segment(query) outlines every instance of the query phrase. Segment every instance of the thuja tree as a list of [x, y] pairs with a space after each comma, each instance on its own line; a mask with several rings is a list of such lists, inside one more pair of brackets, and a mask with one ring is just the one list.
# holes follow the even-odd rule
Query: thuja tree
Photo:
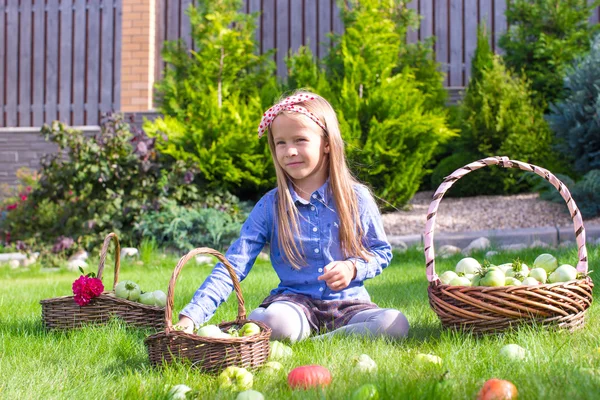
[[[351, 3], [349, 7], [343, 7], [342, 16], [345, 27], [344, 34], [336, 38], [335, 45], [323, 65], [316, 65], [308, 49], [303, 49], [289, 59], [290, 75], [289, 83], [291, 87], [309, 87], [325, 97], [333, 104], [337, 112], [351, 165], [356, 175], [372, 187], [376, 195], [392, 206], [402, 206], [416, 193], [425, 170], [424, 166], [430, 159], [437, 145], [453, 135], [446, 122], [446, 112], [443, 108], [437, 85], [441, 88], [442, 76], [435, 68], [429, 70], [429, 80], [424, 79], [426, 69], [418, 69], [419, 62], [427, 59], [413, 56], [419, 52], [414, 49], [411, 57], [403, 58], [407, 53], [404, 37], [407, 21], [414, 21], [403, 2], [391, 1], [362, 0], [345, 2]], [[422, 81], [416, 78], [421, 73]]]
[[[468, 153], [472, 154], [473, 160], [488, 156], [505, 155], [521, 161], [537, 163], [551, 170], [553, 157], [551, 150], [552, 134], [543, 116], [543, 111], [531, 98], [531, 90], [527, 81], [511, 73], [504, 64], [501, 58], [493, 54], [489, 47], [487, 34], [483, 28], [478, 31], [478, 46], [475, 53], [472, 74], [473, 78], [468, 85], [460, 110], [461, 135], [458, 141], [457, 153], [451, 156], [458, 163], [464, 163], [464, 157], [456, 155]], [[475, 174], [487, 177], [468, 185], [468, 180], [462, 184], [462, 195], [512, 193], [524, 189], [517, 184], [518, 178], [513, 169], [503, 173], [491, 172], [492, 176], [487, 172]], [[443, 165], [448, 169], [462, 167], [447, 161]], [[441, 179], [443, 174], [436, 173], [432, 176]]]
[[276, 83], [274, 64], [267, 55], [260, 56], [256, 54], [254, 15], [240, 14], [241, 0], [204, 0], [188, 10], [195, 50], [190, 50], [183, 42], [166, 42], [162, 53], [167, 65], [163, 79], [155, 86], [159, 108], [164, 117], [145, 124], [145, 129], [157, 139], [156, 146], [161, 152], [179, 160], [192, 160], [200, 171], [196, 182], [207, 188], [226, 189], [244, 198], [272, 186], [274, 176], [266, 141], [258, 141], [254, 133], [264, 110], [277, 97], [279, 90]]
[[507, 66], [517, 72], [522, 71], [530, 81], [534, 97], [545, 107], [563, 96], [562, 81], [566, 69], [577, 56], [587, 52], [592, 35], [598, 30], [598, 25], [592, 25], [588, 22], [593, 9], [599, 5], [598, 1], [591, 2], [587, 0], [515, 0], [507, 3], [506, 15], [509, 28], [501, 38], [499, 44], [505, 50], [504, 59]]

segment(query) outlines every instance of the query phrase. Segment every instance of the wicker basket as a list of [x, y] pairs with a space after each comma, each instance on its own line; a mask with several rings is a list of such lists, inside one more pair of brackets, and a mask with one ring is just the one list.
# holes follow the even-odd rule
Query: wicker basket
[[246, 319], [246, 312], [239, 282], [232, 266], [222, 254], [210, 248], [196, 248], [180, 259], [174, 271], [169, 284], [166, 309], [164, 315], [165, 330], [146, 338], [145, 343], [148, 350], [150, 363], [155, 366], [171, 362], [176, 359], [188, 360], [196, 367], [206, 372], [217, 373], [226, 367], [233, 366], [254, 368], [258, 367], [267, 361], [270, 349], [269, 344], [271, 329], [261, 322], [257, 321], [252, 321], [261, 328], [261, 332], [255, 335], [243, 337], [222, 338], [202, 337], [173, 329], [172, 317], [175, 283], [185, 263], [199, 254], [207, 254], [217, 257], [226, 267], [231, 277], [238, 302], [238, 315], [235, 321], [222, 323], [218, 325], [224, 331], [231, 327], [240, 326], [250, 321]]
[[105, 238], [100, 255], [100, 260], [97, 277], [102, 278], [108, 247], [111, 240], [115, 242], [115, 265], [113, 291], [105, 291], [99, 296], [92, 299], [86, 306], [79, 306], [74, 300], [74, 296], [66, 296], [42, 300], [42, 318], [46, 328], [62, 330], [77, 328], [87, 324], [103, 324], [110, 320], [114, 315], [129, 324], [138, 327], [161, 329], [163, 325], [164, 307], [151, 306], [116, 297], [114, 293], [114, 288], [117, 284], [120, 266], [120, 245], [116, 234], [111, 233]]
[[469, 164], [455, 171], [441, 183], [434, 195], [428, 211], [424, 239], [427, 276], [429, 283], [428, 291], [430, 305], [439, 317], [444, 327], [468, 331], [478, 334], [499, 332], [520, 324], [537, 324], [564, 328], [572, 331], [584, 326], [586, 311], [591, 306], [593, 282], [589, 276], [584, 279], [560, 283], [523, 286], [482, 287], [454, 286], [443, 284], [435, 272], [434, 227], [437, 210], [444, 193], [459, 179], [470, 172], [489, 165], [498, 165], [505, 168], [515, 168], [536, 173], [550, 182], [559, 192], [568, 205], [573, 221], [578, 250], [578, 258], [577, 271], [586, 275], [588, 270], [587, 253], [585, 243], [585, 232], [581, 216], [567, 188], [548, 170], [523, 162], [511, 160], [506, 157], [490, 157]]

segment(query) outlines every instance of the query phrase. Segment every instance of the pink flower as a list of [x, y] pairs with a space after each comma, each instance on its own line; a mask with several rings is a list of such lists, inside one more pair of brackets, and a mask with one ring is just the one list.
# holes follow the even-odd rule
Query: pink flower
[[18, 205], [19, 204], [16, 203], [8, 205], [6, 209], [10, 211], [11, 210], [13, 210], [17, 208]]
[[24, 194], [20, 196], [20, 197], [22, 201], [26, 201], [27, 199], [27, 195]]
[[90, 302], [92, 298], [98, 297], [104, 291], [104, 287], [102, 281], [98, 278], [86, 276], [82, 275], [72, 283], [72, 288], [74, 295], [74, 301], [80, 306], [85, 306]]

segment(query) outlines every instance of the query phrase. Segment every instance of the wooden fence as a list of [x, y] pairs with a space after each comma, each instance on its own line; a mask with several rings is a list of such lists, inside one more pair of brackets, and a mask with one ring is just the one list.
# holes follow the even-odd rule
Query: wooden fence
[[121, 0], [0, 0], [0, 126], [39, 126], [43, 123], [58, 119], [73, 125], [98, 125], [101, 113], [120, 109], [121, 23]]
[[[416, 11], [421, 17], [421, 23], [419, 29], [408, 33], [407, 40], [410, 44], [435, 35], [435, 55], [442, 68], [447, 74], [445, 85], [449, 87], [464, 87], [469, 80], [471, 61], [476, 45], [477, 24], [484, 22], [491, 32], [490, 40], [493, 50], [499, 53], [498, 40], [507, 28], [505, 13], [506, 0], [412, 0], [406, 6]], [[260, 12], [257, 22], [256, 37], [260, 53], [276, 48], [275, 59], [279, 76], [285, 77], [287, 73], [284, 59], [290, 50], [295, 51], [302, 45], [308, 45], [314, 54], [321, 58], [327, 53], [331, 44], [327, 36], [329, 32], [341, 33], [343, 28], [336, 0], [244, 0], [242, 11], [247, 12]], [[185, 11], [194, 0], [158, 0], [160, 4], [157, 14], [162, 20], [157, 24], [158, 46], [162, 41], [182, 38], [189, 44], [191, 40], [190, 24]], [[599, 23], [600, 9], [596, 9], [591, 19], [591, 23]], [[157, 66], [157, 78], [163, 66], [161, 61]]]

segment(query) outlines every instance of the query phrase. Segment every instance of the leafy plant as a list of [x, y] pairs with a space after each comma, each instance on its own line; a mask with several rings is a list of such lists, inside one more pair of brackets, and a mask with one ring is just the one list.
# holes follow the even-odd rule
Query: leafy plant
[[550, 106], [551, 113], [547, 117], [548, 122], [559, 140], [557, 148], [564, 157], [571, 162], [576, 172], [583, 173], [600, 168], [600, 70], [598, 66], [600, 62], [600, 35], [594, 39], [588, 55], [578, 58], [564, 79], [565, 98], [557, 103]]
[[144, 214], [135, 228], [136, 232], [148, 240], [154, 241], [158, 247], [174, 249], [180, 252], [186, 252], [196, 247], [209, 247], [221, 250], [225, 249], [238, 237], [243, 221], [247, 217], [246, 213], [232, 214], [212, 208], [195, 205], [184, 207], [171, 200], [162, 200], [160, 211], [150, 211]]
[[598, 25], [592, 25], [588, 22], [592, 12], [598, 5], [598, 1], [590, 2], [583, 0], [516, 0], [507, 2], [506, 16], [509, 28], [500, 39], [499, 44], [504, 50], [504, 59], [507, 66], [517, 72], [523, 72], [531, 84], [532, 92], [530, 93], [543, 108], [563, 97], [562, 78], [574, 58], [587, 52], [593, 35], [598, 29]]
[[[399, 3], [366, 0], [353, 2], [341, 12], [345, 28], [344, 34], [335, 39], [336, 44], [322, 66], [315, 63], [309, 49], [302, 49], [288, 60], [290, 75], [289, 84], [292, 88], [307, 87], [327, 98], [336, 109], [343, 137], [347, 144], [348, 159], [359, 178], [370, 184], [376, 194], [393, 207], [405, 204], [415, 193], [425, 172], [424, 166], [431, 157], [437, 145], [455, 134], [446, 125], [446, 110], [440, 106], [440, 97], [436, 88], [441, 87], [442, 75], [434, 69], [426, 69], [433, 61], [415, 47], [408, 51], [403, 39], [407, 27], [416, 21], [412, 12]], [[416, 79], [419, 73], [424, 80]]]
[[264, 110], [271, 104], [279, 92], [275, 77], [275, 65], [268, 54], [256, 55], [255, 28], [255, 15], [248, 15], [239, 11], [242, 4], [240, 0], [203, 0], [188, 9], [195, 50], [190, 50], [181, 42], [166, 42], [162, 52], [163, 57], [168, 66], [165, 70], [163, 79], [156, 84], [156, 93], [160, 112], [165, 116], [144, 124], [145, 130], [157, 140], [156, 145], [159, 151], [175, 159], [193, 162], [199, 173], [197, 179], [200, 185], [208, 189], [224, 188], [238, 195], [252, 196], [271, 187], [274, 183], [274, 172], [266, 141], [258, 141], [254, 133]]
[[154, 141], [139, 130], [131, 130], [129, 125], [118, 114], [105, 118], [99, 134], [89, 137], [58, 122], [41, 128], [45, 139], [56, 144], [59, 151], [45, 156], [42, 160], [39, 180], [22, 205], [8, 212], [0, 224], [0, 229], [11, 233], [14, 239], [31, 240], [51, 244], [61, 236], [74, 238], [78, 245], [88, 247], [98, 242], [111, 231], [116, 231], [124, 242], [131, 239], [131, 230], [141, 211], [158, 206], [158, 200], [162, 197], [171, 197], [185, 203], [197, 200], [199, 190], [190, 184], [194, 171], [181, 162], [164, 162], [153, 146]]

